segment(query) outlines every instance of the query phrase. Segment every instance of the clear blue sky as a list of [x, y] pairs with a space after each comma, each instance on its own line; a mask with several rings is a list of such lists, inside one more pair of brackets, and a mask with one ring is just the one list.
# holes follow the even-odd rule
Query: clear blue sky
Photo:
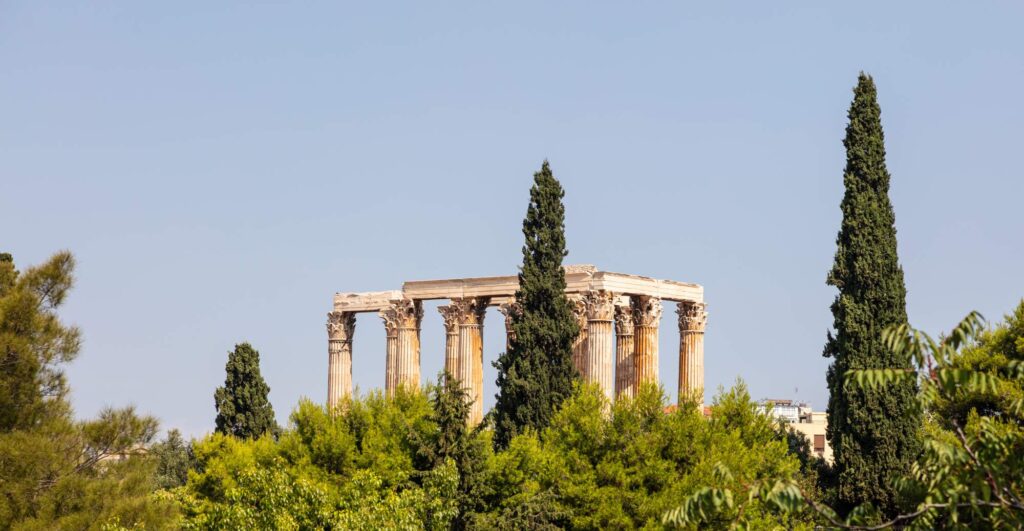
[[[213, 389], [223, 383], [226, 353], [239, 340], [259, 348], [277, 416], [284, 421], [301, 396], [326, 399], [326, 319], [334, 292], [397, 289], [403, 280], [513, 274], [521, 259], [521, 225], [533, 173], [547, 157], [566, 190], [568, 263], [704, 284], [710, 313], [706, 342], [706, 378], [710, 390], [743, 377], [755, 398], [795, 396], [823, 409], [827, 400], [822, 349], [835, 290], [824, 285], [839, 224], [845, 116], [858, 71], [868, 71], [878, 82], [911, 322], [932, 332], [945, 330], [973, 308], [997, 320], [1024, 296], [1024, 181], [1019, 160], [1024, 119], [1024, 7], [1018, 2], [889, 2], [781, 7], [774, 3], [424, 3], [341, 6], [337, 3], [125, 2], [52, 3], [0, 2], [0, 246], [23, 266], [42, 261], [55, 250], [69, 248], [79, 258], [78, 283], [62, 315], [84, 329], [84, 349], [68, 370], [77, 414], [91, 417], [104, 405], [133, 404], [192, 435], [213, 429]], [[364, 389], [383, 384], [384, 331], [378, 317], [360, 317], [355, 340], [355, 382]], [[443, 363], [443, 326], [432, 302], [423, 325], [423, 375], [432, 378]], [[661, 335], [661, 379], [675, 393], [677, 333], [668, 307]], [[494, 359], [503, 345], [500, 314], [487, 315], [485, 396], [493, 404]]]

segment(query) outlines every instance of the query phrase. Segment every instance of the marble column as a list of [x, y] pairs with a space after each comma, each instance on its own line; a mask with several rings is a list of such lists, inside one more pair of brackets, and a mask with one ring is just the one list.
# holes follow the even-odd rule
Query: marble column
[[460, 312], [458, 307], [454, 305], [444, 305], [437, 308], [443, 317], [446, 335], [445, 363], [444, 368], [447, 374], [454, 378], [459, 378], [459, 336], [460, 320], [459, 316]]
[[614, 367], [613, 354], [614, 348], [613, 327], [612, 323], [614, 315], [614, 297], [612, 293], [603, 290], [586, 292], [584, 297], [587, 313], [587, 349], [584, 361], [584, 382], [597, 383], [610, 403], [614, 398]]
[[396, 330], [396, 339], [394, 367], [394, 387], [405, 386], [411, 389], [419, 388], [420, 380], [420, 325], [423, 314], [422, 306], [420, 301], [403, 299], [392, 301], [389, 310], [394, 317]]
[[393, 396], [397, 387], [397, 355], [398, 333], [398, 320], [397, 312], [392, 308], [386, 308], [378, 312], [384, 323], [386, 335], [385, 385], [385, 396]]
[[581, 296], [577, 295], [568, 295], [568, 301], [575, 317], [579, 328], [579, 332], [572, 345], [572, 363], [584, 380], [587, 379], [585, 361], [587, 353], [587, 343], [588, 337], [586, 304]]
[[635, 383], [634, 336], [634, 326], [633, 313], [630, 306], [615, 306], [615, 313], [616, 350], [615, 387], [616, 398], [623, 397], [630, 398], [634, 395]]
[[658, 384], [658, 335], [660, 319], [663, 311], [660, 298], [648, 296], [636, 296], [631, 299], [635, 327], [634, 344], [634, 379], [637, 390], [640, 384], [651, 382]]
[[328, 383], [328, 407], [332, 410], [340, 404], [342, 400], [350, 397], [352, 392], [352, 343], [355, 327], [355, 314], [350, 312], [328, 312], [327, 329], [329, 338]]
[[698, 405], [703, 405], [704, 397], [704, 333], [707, 319], [706, 304], [688, 301], [677, 303], [677, 313], [679, 317], [679, 331], [680, 335], [679, 360], [678, 401], [683, 402], [687, 396], [695, 395], [698, 400]]
[[489, 301], [487, 297], [474, 297], [476, 298], [453, 299], [452, 304], [459, 308], [460, 317], [459, 334], [459, 378], [469, 393], [469, 397], [472, 401], [469, 419], [469, 424], [474, 426], [480, 423], [483, 417], [482, 397], [483, 393], [482, 373], [483, 357], [483, 324], [487, 305]]
[[513, 301], [500, 304], [499, 307], [499, 311], [505, 316], [506, 340], [506, 352], [510, 349], [515, 337], [515, 333], [513, 329], [513, 321], [522, 314], [522, 310], [521, 305], [517, 302]]

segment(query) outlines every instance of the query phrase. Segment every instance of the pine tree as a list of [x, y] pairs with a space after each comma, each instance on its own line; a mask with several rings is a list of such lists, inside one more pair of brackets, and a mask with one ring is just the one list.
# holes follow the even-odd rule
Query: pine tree
[[74, 258], [69, 252], [63, 251], [56, 254], [43, 264], [19, 273], [10, 254], [0, 252], [0, 432], [37, 427], [51, 419], [66, 414], [69, 407], [66, 398], [68, 388], [62, 366], [77, 357], [80, 346], [80, 332], [76, 327], [63, 324], [56, 313], [74, 284]]
[[898, 261], [894, 212], [888, 194], [890, 177], [885, 164], [884, 139], [874, 81], [861, 72], [848, 115], [849, 121], [844, 142], [848, 157], [844, 173], [845, 194], [841, 204], [843, 218], [838, 238], [834, 265], [826, 282], [840, 290], [832, 306], [835, 334], [829, 333], [823, 355], [834, 359], [826, 375], [830, 392], [827, 434], [835, 456], [836, 497], [841, 510], [846, 511], [864, 502], [870, 502], [890, 517], [897, 511], [899, 502], [890, 482], [896, 475], [907, 471], [921, 449], [918, 434], [921, 419], [914, 408], [916, 387], [912, 382], [877, 391], [843, 385], [847, 370], [890, 368], [911, 369], [907, 360], [901, 360], [883, 345], [881, 337], [885, 327], [907, 323], [904, 277]]
[[259, 364], [259, 353], [248, 343], [236, 344], [234, 351], [230, 353], [226, 366], [226, 378], [225, 385], [217, 389], [215, 395], [215, 405], [218, 413], [216, 419], [216, 431], [241, 438], [258, 438], [269, 432], [276, 435], [277, 427], [272, 408], [268, 398], [269, 388], [261, 375]]
[[57, 253], [44, 263], [18, 272], [10, 254], [0, 252], [0, 529], [84, 529], [118, 521], [124, 528], [163, 529], [172, 527], [178, 519], [172, 501], [151, 496], [155, 483], [152, 465], [139, 450], [149, 444], [157, 431], [157, 419], [136, 414], [133, 408], [104, 409], [95, 420], [78, 421], [73, 417], [67, 395], [70, 390], [62, 367], [77, 356], [80, 345], [80, 330], [61, 321], [59, 311], [74, 284], [74, 257], [66, 251]]
[[530, 191], [530, 202], [523, 225], [525, 243], [516, 299], [522, 310], [514, 315], [512, 323], [513, 337], [508, 351], [502, 354], [494, 364], [498, 371], [497, 384], [499, 391], [493, 414], [495, 425], [494, 443], [497, 448], [504, 448], [515, 435], [527, 428], [538, 430], [546, 426], [560, 404], [572, 393], [573, 383], [578, 374], [571, 360], [571, 345], [580, 331], [564, 293], [566, 282], [561, 260], [567, 255], [564, 231], [563, 190], [545, 160], [540, 171], [534, 174], [534, 184]]

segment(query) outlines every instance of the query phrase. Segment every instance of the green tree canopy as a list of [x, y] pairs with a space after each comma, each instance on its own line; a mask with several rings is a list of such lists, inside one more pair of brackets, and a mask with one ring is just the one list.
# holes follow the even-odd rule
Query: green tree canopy
[[[704, 419], [693, 401], [667, 412], [667, 401], [658, 385], [644, 384], [635, 398], [616, 401], [610, 408], [597, 385], [580, 386], [578, 392], [565, 401], [545, 430], [517, 435], [505, 450], [494, 455], [490, 482], [495, 490], [489, 512], [477, 516], [476, 524], [481, 528], [515, 529], [528, 528], [617, 529], [660, 528], [663, 513], [706, 485], [737, 488], [764, 477], [794, 477], [800, 470], [799, 460], [790, 453], [785, 434], [778, 432], [774, 419], [760, 413], [741, 382], [731, 390], [719, 392], [713, 402], [711, 419]], [[758, 502], [744, 508], [745, 518], [756, 528], [792, 528], [804, 525], [802, 517], [776, 516]], [[706, 528], [727, 528], [733, 515], [722, 515]], [[719, 474], [722, 469], [729, 469], [731, 474]]]
[[62, 366], [77, 356], [80, 345], [80, 332], [76, 327], [63, 324], [57, 316], [57, 309], [64, 301], [73, 284], [74, 257], [65, 251], [56, 254], [43, 264], [29, 269], [19, 274], [9, 253], [0, 255], [0, 432], [35, 427], [66, 409], [67, 385]]
[[431, 469], [437, 469], [450, 461], [455, 465], [459, 480], [457, 498], [458, 512], [452, 523], [452, 529], [465, 529], [471, 514], [485, 510], [484, 501], [491, 491], [484, 473], [489, 442], [484, 435], [484, 423], [471, 430], [467, 424], [471, 407], [468, 397], [468, 392], [459, 381], [447, 373], [439, 375], [438, 384], [432, 388], [432, 413], [430, 417], [437, 427], [436, 433], [421, 451], [428, 456]]
[[176, 515], [173, 503], [151, 496], [156, 487], [154, 461], [145, 456], [145, 448], [156, 433], [157, 421], [151, 417], [137, 415], [133, 408], [103, 410], [96, 420], [74, 421], [66, 396], [68, 389], [62, 366], [77, 355], [80, 341], [78, 329], [60, 322], [57, 312], [73, 284], [74, 259], [70, 253], [59, 252], [43, 264], [18, 273], [9, 254], [0, 254], [0, 529], [97, 529], [105, 525], [137, 526], [148, 529], [163, 529], [174, 525]]
[[835, 334], [829, 333], [824, 355], [833, 359], [827, 374], [830, 397], [827, 410], [829, 421], [827, 435], [833, 449], [838, 506], [842, 513], [864, 502], [871, 502], [887, 515], [898, 512], [898, 502], [892, 483], [893, 479], [906, 472], [921, 450], [919, 440], [920, 418], [913, 409], [916, 386], [912, 380], [885, 391], [862, 388], [848, 388], [844, 384], [847, 371], [863, 369], [910, 369], [908, 361], [897, 356], [882, 343], [881, 334], [886, 327], [907, 323], [903, 272], [898, 261], [894, 211], [888, 195], [890, 177], [886, 168], [884, 140], [875, 85], [870, 77], [862, 73], [855, 88], [844, 142], [847, 158], [844, 174], [845, 194], [840, 206], [843, 214], [834, 264], [826, 282], [840, 290], [832, 306]]
[[516, 434], [528, 429], [539, 430], [546, 426], [558, 407], [572, 393], [573, 383], [579, 377], [571, 359], [572, 342], [580, 331], [564, 293], [566, 285], [562, 261], [567, 254], [564, 227], [565, 214], [562, 202], [564, 191], [545, 160], [540, 171], [534, 174], [534, 183], [530, 191], [530, 201], [523, 225], [525, 242], [516, 300], [522, 310], [512, 316], [513, 337], [509, 349], [496, 360], [498, 393], [493, 413], [495, 433], [494, 442], [499, 449], [505, 447]]
[[259, 363], [259, 353], [248, 343], [236, 344], [233, 351], [229, 353], [227, 364], [225, 385], [215, 391], [215, 406], [217, 411], [216, 424], [216, 432], [243, 438], [257, 438], [267, 433], [276, 433], [277, 426], [268, 396], [270, 389], [261, 375]]
[[[882, 514], [868, 501], [841, 516], [792, 478], [770, 476], [746, 484], [740, 489], [703, 487], [665, 515], [665, 522], [688, 526], [702, 526], [721, 517], [740, 513], [734, 521], [740, 528], [753, 528], [742, 515], [743, 500], [762, 502], [769, 511], [781, 515], [810, 517], [826, 528], [872, 530], [892, 528], [919, 529], [1024, 529], [1024, 431], [1024, 400], [1011, 396], [997, 406], [998, 413], [981, 415], [976, 405], [980, 403], [991, 413], [990, 405], [998, 392], [1024, 388], [1024, 344], [1018, 330], [1020, 307], [1006, 324], [985, 332], [980, 315], [972, 313], [938, 341], [904, 324], [884, 330], [882, 344], [913, 369], [852, 369], [845, 374], [845, 386], [883, 392], [917, 381], [921, 390], [909, 407], [936, 419], [925, 432], [924, 451], [906, 472], [891, 483], [908, 508], [896, 515]], [[981, 369], [973, 368], [978, 350], [1010, 348], [1008, 357], [996, 356]], [[943, 410], [956, 412], [948, 417], [941, 417]]]

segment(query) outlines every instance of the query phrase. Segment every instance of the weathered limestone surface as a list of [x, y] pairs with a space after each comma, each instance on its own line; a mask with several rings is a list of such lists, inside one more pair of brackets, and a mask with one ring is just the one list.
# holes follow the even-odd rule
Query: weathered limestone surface
[[458, 378], [460, 373], [459, 358], [459, 345], [460, 311], [458, 307], [454, 305], [446, 305], [438, 308], [443, 318], [446, 334], [445, 365], [445, 371], [453, 377]]
[[610, 401], [614, 399], [614, 369], [613, 354], [614, 346], [613, 331], [614, 305], [615, 295], [606, 291], [592, 291], [584, 295], [584, 300], [587, 313], [587, 351], [584, 363], [584, 381], [597, 383]]
[[681, 302], [676, 305], [679, 322], [680, 341], [679, 352], [679, 370], [678, 393], [680, 401], [692, 394], [697, 394], [700, 399], [699, 403], [703, 404], [704, 382], [704, 334], [707, 317], [705, 303]]
[[[627, 274], [599, 271], [593, 265], [565, 265], [567, 286], [566, 293], [582, 293], [590, 291], [605, 291], [621, 294], [654, 296], [669, 301], [703, 301], [703, 287], [699, 285]], [[507, 276], [418, 281], [404, 282], [400, 297], [375, 294], [388, 294], [394, 292], [374, 292], [376, 301], [385, 304], [392, 299], [401, 297], [419, 300], [448, 299], [486, 296], [491, 297], [512, 297], [518, 289], [518, 276]], [[335, 296], [336, 306], [339, 301], [356, 294], [340, 294]], [[374, 300], [368, 300], [359, 304], [372, 307]], [[503, 302], [495, 299], [492, 304]]]
[[629, 398], [634, 396], [635, 382], [634, 335], [634, 324], [632, 308], [628, 304], [624, 305], [616, 305], [614, 314], [616, 333], [616, 386], [615, 390], [616, 398], [621, 397]]
[[393, 396], [398, 385], [397, 356], [398, 334], [398, 317], [394, 308], [389, 307], [378, 312], [384, 323], [386, 334], [385, 388], [385, 394], [388, 396]]
[[342, 399], [352, 396], [352, 344], [355, 328], [355, 314], [347, 312], [328, 312], [327, 329], [329, 338], [328, 387], [328, 404], [331, 409], [338, 406]]
[[663, 310], [661, 304], [661, 298], [646, 296], [633, 297], [632, 304], [635, 328], [634, 337], [634, 357], [635, 361], [634, 378], [637, 385], [648, 382], [658, 382], [658, 337], [659, 325]]
[[578, 324], [579, 332], [572, 345], [572, 363], [585, 381], [587, 379], [585, 361], [587, 355], [588, 343], [587, 315], [586, 304], [581, 295], [571, 295], [569, 298], [569, 303]]
[[482, 369], [483, 359], [483, 324], [488, 301], [486, 297], [474, 297], [452, 300], [452, 305], [458, 308], [459, 318], [459, 373], [458, 377], [469, 394], [469, 398], [473, 401], [470, 412], [469, 424], [474, 426], [480, 423], [483, 417], [483, 406], [482, 402], [483, 394]]
[[[400, 290], [334, 294], [334, 310], [329, 316], [328, 403], [333, 406], [352, 393], [352, 340], [356, 313], [377, 311], [384, 321], [386, 334], [385, 389], [389, 396], [401, 385], [418, 386], [420, 382], [420, 329], [423, 300], [448, 299], [452, 304], [440, 307], [446, 330], [445, 370], [463, 382], [473, 403], [470, 422], [476, 425], [483, 417], [483, 350], [482, 327], [487, 306], [498, 306], [505, 317], [507, 350], [514, 339], [513, 320], [522, 307], [514, 300], [518, 285], [517, 275], [405, 282]], [[658, 333], [662, 300], [678, 302], [680, 334], [679, 361], [679, 388], [681, 395], [703, 389], [703, 337], [705, 320], [703, 287], [699, 285], [599, 270], [591, 265], [566, 265], [566, 292], [581, 328], [573, 346], [573, 362], [585, 382], [597, 382], [608, 398], [633, 395], [639, 383], [658, 380]]]
[[406, 386], [410, 388], [418, 388], [420, 381], [420, 325], [423, 314], [421, 302], [407, 299], [392, 301], [391, 310], [396, 320], [397, 335], [395, 369], [395, 380], [396, 386]]
[[334, 311], [360, 312], [375, 312], [387, 308], [391, 303], [391, 301], [404, 298], [400, 290], [354, 293], [336, 293], [334, 299]]

